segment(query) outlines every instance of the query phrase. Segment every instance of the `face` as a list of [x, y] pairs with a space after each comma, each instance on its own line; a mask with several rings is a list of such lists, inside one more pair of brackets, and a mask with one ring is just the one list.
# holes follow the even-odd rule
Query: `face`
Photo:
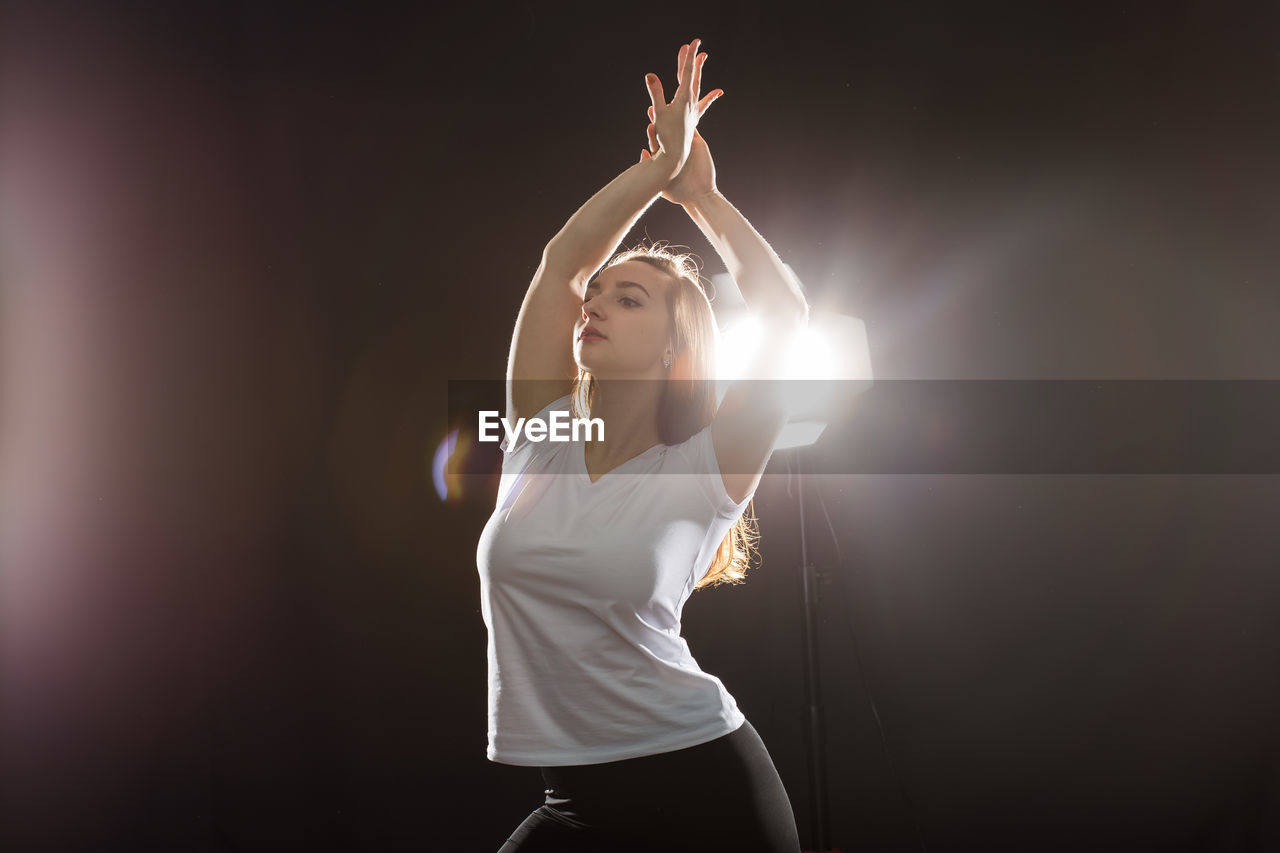
[[[574, 331], [574, 355], [580, 367], [601, 378], [662, 378], [667, 372], [662, 363], [664, 355], [671, 354], [667, 293], [675, 284], [666, 273], [642, 261], [624, 261], [601, 271], [589, 285]], [[588, 327], [604, 335], [603, 339], [582, 336]]]

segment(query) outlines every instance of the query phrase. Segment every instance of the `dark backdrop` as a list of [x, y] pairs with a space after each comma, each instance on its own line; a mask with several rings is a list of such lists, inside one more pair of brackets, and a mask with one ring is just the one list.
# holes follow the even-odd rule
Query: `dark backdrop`
[[[1279, 379], [1277, 7], [1211, 3], [497, 4], [435, 5], [249, 2], [161, 4], [8, 3], [0, 20], [0, 581], [0, 846], [14, 850], [495, 849], [542, 797], [538, 771], [486, 761], [485, 642], [474, 553], [497, 483], [474, 476], [443, 501], [430, 480], [430, 460], [446, 432], [446, 380], [502, 377], [514, 315], [545, 242], [587, 197], [638, 158], [645, 141], [646, 71], [674, 92], [674, 51], [697, 35], [709, 53], [704, 86], [727, 92], [702, 121], [724, 191], [795, 269], [815, 307], [863, 318], [879, 379]], [[806, 484], [810, 556], [824, 568], [822, 635], [833, 843], [845, 850], [1062, 849], [1254, 850], [1280, 842], [1275, 675], [1280, 658], [1274, 475], [819, 476]], [[803, 738], [797, 481], [779, 455], [756, 496], [764, 560], [745, 586], [694, 594], [684, 629], [700, 665], [721, 677], [766, 741], [791, 795], [804, 842], [814, 842]], [[689, 245], [715, 274], [724, 268], [683, 213], [660, 199], [632, 235]], [[840, 469], [815, 446], [813, 470]]]

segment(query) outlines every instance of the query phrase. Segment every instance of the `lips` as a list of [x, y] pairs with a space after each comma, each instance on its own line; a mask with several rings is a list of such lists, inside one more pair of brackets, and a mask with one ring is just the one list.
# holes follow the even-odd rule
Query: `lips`
[[589, 326], [584, 327], [580, 334], [580, 340], [586, 341], [589, 340], [603, 340], [606, 338], [594, 328], [588, 325]]

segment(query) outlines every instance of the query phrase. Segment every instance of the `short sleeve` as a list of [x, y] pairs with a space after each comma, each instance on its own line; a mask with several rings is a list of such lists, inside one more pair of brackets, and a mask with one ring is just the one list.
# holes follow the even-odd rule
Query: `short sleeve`
[[[523, 429], [512, 444], [503, 429], [503, 437], [499, 445], [505, 456], [517, 454], [526, 448], [539, 443], [529, 441]], [[530, 420], [537, 419], [546, 420], [552, 411], [569, 411], [571, 395], [567, 394], [549, 403], [532, 416], [526, 419], [526, 423]]]
[[740, 502], [734, 502], [726, 490], [714, 448], [710, 424], [689, 440], [689, 449], [694, 472], [702, 485], [704, 491], [719, 515], [731, 518], [739, 516], [754, 496], [755, 489]]

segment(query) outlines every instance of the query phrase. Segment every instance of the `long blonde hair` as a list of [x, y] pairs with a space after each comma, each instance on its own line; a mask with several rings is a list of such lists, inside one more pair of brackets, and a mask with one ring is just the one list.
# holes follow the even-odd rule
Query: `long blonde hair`
[[[691, 254], [671, 252], [660, 242], [648, 246], [640, 245], [616, 254], [601, 270], [632, 260], [644, 262], [670, 275], [677, 285], [668, 289], [667, 305], [676, 355], [659, 401], [658, 422], [660, 439], [667, 445], [680, 444], [712, 423], [717, 407], [715, 372], [719, 334], [710, 301], [703, 287], [698, 268]], [[708, 570], [694, 586], [695, 590], [724, 583], [743, 583], [754, 555], [759, 534], [752, 501], [719, 545]], [[588, 372], [580, 369], [571, 387], [571, 408], [574, 417], [589, 417], [596, 379]]]

